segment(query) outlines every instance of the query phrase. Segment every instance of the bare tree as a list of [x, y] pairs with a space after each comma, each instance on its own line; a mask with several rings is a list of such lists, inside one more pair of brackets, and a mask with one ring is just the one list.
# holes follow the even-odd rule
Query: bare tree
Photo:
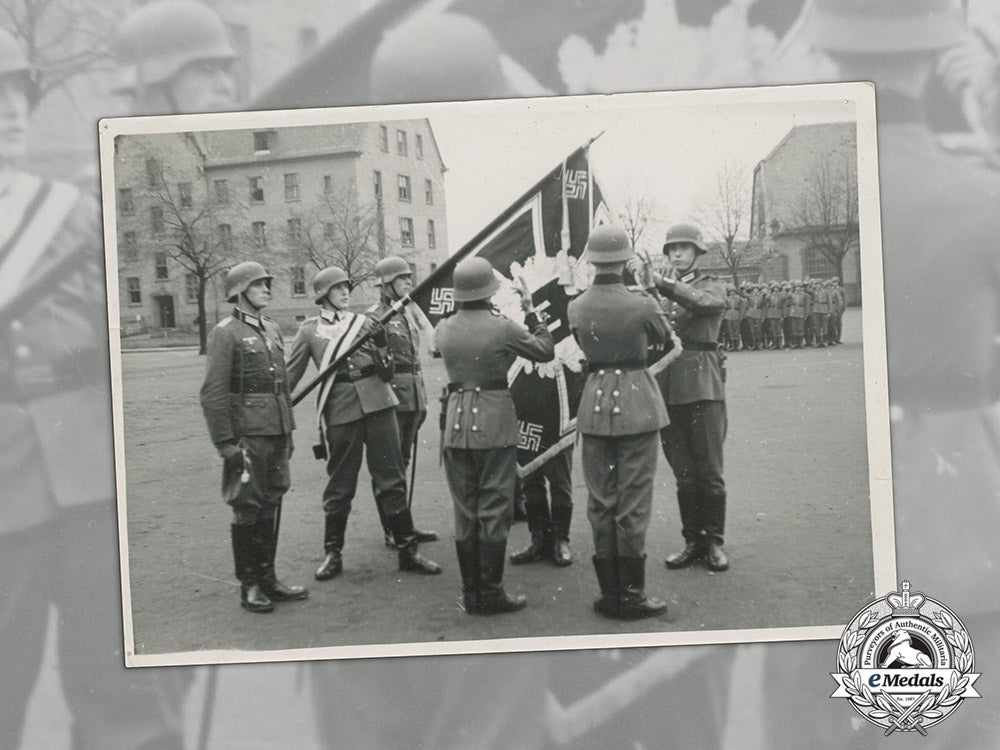
[[653, 202], [648, 195], [648, 186], [640, 191], [629, 190], [618, 214], [618, 219], [628, 235], [633, 248], [638, 248], [638, 244], [649, 222], [654, 209]]
[[27, 93], [29, 107], [32, 111], [51, 91], [62, 88], [69, 90], [67, 83], [74, 78], [100, 70], [112, 59], [110, 44], [117, 19], [112, 5], [90, 0], [0, 0], [0, 25], [14, 35], [22, 45], [32, 66]]
[[817, 160], [807, 174], [795, 212], [796, 231], [806, 239], [806, 247], [818, 250], [835, 269], [839, 280], [844, 283], [843, 262], [848, 253], [857, 246], [859, 235], [858, 200], [855, 147], [835, 149], [822, 158]]
[[726, 162], [717, 174], [714, 185], [701, 201], [694, 214], [703, 231], [716, 244], [718, 257], [725, 263], [735, 286], [739, 284], [739, 270], [747, 266], [760, 264], [767, 260], [769, 255], [764, 244], [749, 234], [751, 211], [751, 183], [748, 170], [739, 165], [733, 165]]

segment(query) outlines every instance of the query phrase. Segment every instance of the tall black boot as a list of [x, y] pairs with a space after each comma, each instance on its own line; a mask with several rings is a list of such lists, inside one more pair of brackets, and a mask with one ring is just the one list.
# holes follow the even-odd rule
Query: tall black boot
[[273, 514], [260, 514], [255, 529], [254, 536], [257, 542], [259, 552], [258, 563], [260, 574], [260, 585], [265, 594], [273, 601], [285, 601], [306, 600], [309, 595], [307, 590], [301, 586], [289, 586], [278, 579], [275, 570], [275, 562], [277, 543], [277, 513]]
[[261, 588], [258, 579], [259, 573], [256, 550], [258, 546], [254, 536], [254, 527], [243, 525], [232, 524], [231, 529], [232, 545], [236, 578], [241, 582], [241, 606], [249, 611], [257, 613], [264, 613], [273, 611], [274, 605]]
[[490, 542], [478, 540], [479, 556], [479, 577], [480, 603], [478, 608], [470, 613], [488, 615], [517, 611], [526, 607], [527, 599], [525, 595], [508, 596], [502, 583], [506, 552], [506, 540], [502, 542]]
[[561, 567], [570, 565], [572, 561], [572, 553], [569, 546], [569, 533], [573, 509], [573, 505], [554, 505], [551, 511], [552, 523], [552, 536], [553, 542], [552, 559], [555, 565]]
[[462, 581], [463, 603], [466, 611], [472, 613], [480, 607], [479, 583], [479, 562], [478, 539], [474, 536], [464, 540], [456, 540], [455, 545]]
[[705, 550], [703, 560], [705, 567], [710, 570], [720, 572], [728, 569], [729, 561], [723, 549], [726, 512], [726, 493], [722, 492], [702, 492], [702, 522], [705, 533]]
[[616, 619], [620, 618], [620, 608], [617, 558], [607, 559], [594, 556], [592, 560], [602, 595], [594, 601], [593, 607], [596, 612], [610, 618]]
[[[376, 501], [375, 503], [383, 533], [385, 546], [394, 550], [399, 549], [393, 536], [389, 521], [380, 503]], [[375, 493], [375, 488], [373, 482], [373, 493]]]
[[388, 517], [391, 529], [398, 548], [398, 565], [400, 570], [428, 575], [436, 575], [442, 573], [439, 565], [419, 554], [417, 537], [413, 525], [412, 517], [409, 510], [404, 508], [402, 512]]
[[314, 575], [317, 580], [329, 580], [341, 574], [343, 569], [342, 556], [347, 520], [347, 515], [338, 514], [336, 515], [326, 515], [325, 520], [324, 541], [325, 559]]
[[666, 603], [657, 599], [647, 597], [644, 590], [645, 578], [645, 567], [646, 555], [639, 557], [618, 557], [618, 564], [620, 601], [619, 612], [620, 619], [627, 620], [632, 620], [658, 616], [664, 614], [667, 610]]
[[673, 569], [678, 569], [686, 567], [701, 559], [704, 551], [703, 540], [701, 535], [700, 506], [700, 500], [698, 491], [696, 487], [678, 487], [677, 493], [678, 503], [682, 526], [682, 533], [686, 543], [684, 549], [667, 557], [665, 561], [666, 567]]

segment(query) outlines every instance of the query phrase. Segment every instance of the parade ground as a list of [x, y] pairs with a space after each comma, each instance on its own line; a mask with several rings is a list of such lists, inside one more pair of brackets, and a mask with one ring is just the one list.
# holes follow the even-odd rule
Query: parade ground
[[[647, 546], [646, 592], [664, 599], [670, 608], [664, 617], [625, 623], [601, 618], [590, 607], [598, 589], [591, 562], [592, 544], [586, 513], [586, 490], [578, 460], [574, 466], [573, 565], [560, 569], [547, 562], [506, 567], [505, 584], [511, 592], [528, 594], [529, 607], [521, 613], [487, 618], [467, 616], [459, 607], [461, 583], [453, 543], [452, 504], [438, 459], [438, 404], [435, 397], [447, 379], [440, 361], [424, 362], [431, 412], [420, 434], [413, 506], [417, 526], [438, 531], [441, 540], [421, 546], [421, 552], [444, 566], [442, 576], [422, 576], [397, 571], [396, 555], [384, 546], [366, 469], [362, 471], [347, 531], [343, 576], [323, 583], [312, 578], [323, 557], [320, 494], [326, 479], [323, 464], [312, 458], [316, 430], [311, 397], [297, 407], [291, 491], [285, 497], [277, 559], [278, 576], [311, 589], [308, 602], [279, 603], [273, 614], [253, 615], [240, 608], [229, 537], [230, 512], [219, 496], [221, 462], [209, 440], [197, 398], [206, 361], [193, 350], [141, 351], [122, 354], [127, 501], [129, 582], [136, 654], [148, 655], [216, 649], [274, 650], [348, 645], [449, 642], [543, 636], [762, 629], [845, 624], [874, 593], [865, 424], [860, 308], [850, 308], [844, 318], [844, 344], [828, 348], [730, 353], [727, 361], [728, 431], [725, 471], [729, 495], [726, 546], [732, 569], [714, 574], [699, 566], [671, 572], [662, 559], [682, 544], [672, 474], [661, 454]], [[530, 540], [526, 523], [512, 527], [508, 552], [519, 550]]]

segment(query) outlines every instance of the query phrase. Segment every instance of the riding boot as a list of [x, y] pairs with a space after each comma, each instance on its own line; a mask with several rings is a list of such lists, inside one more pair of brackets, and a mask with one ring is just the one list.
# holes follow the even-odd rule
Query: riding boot
[[508, 596], [502, 584], [507, 542], [490, 542], [478, 540], [479, 558], [479, 577], [480, 605], [471, 613], [486, 615], [518, 611], [526, 606], [527, 599], [524, 595]]
[[703, 520], [703, 528], [705, 532], [705, 550], [703, 558], [703, 562], [706, 568], [713, 571], [720, 572], [728, 569], [729, 565], [728, 559], [723, 549], [726, 512], [726, 493], [722, 492], [702, 492]]
[[309, 595], [307, 590], [301, 586], [289, 586], [278, 579], [275, 570], [275, 562], [277, 542], [276, 526], [277, 520], [277, 514], [265, 514], [261, 513], [255, 526], [254, 536], [260, 551], [258, 562], [260, 574], [260, 585], [265, 594], [273, 601], [285, 601], [306, 600]]
[[478, 539], [474, 536], [464, 540], [456, 540], [455, 544], [462, 582], [463, 603], [466, 611], [472, 613], [480, 607], [479, 583], [479, 562]]
[[684, 549], [667, 557], [665, 563], [667, 568], [676, 569], [687, 567], [701, 558], [703, 551], [703, 540], [701, 533], [700, 508], [701, 504], [698, 489], [694, 487], [683, 486], [678, 488], [677, 493], [678, 503], [682, 525], [682, 531], [686, 544]]
[[619, 584], [619, 618], [625, 620], [632, 620], [658, 616], [664, 614], [667, 610], [666, 602], [646, 596], [644, 589], [645, 579], [645, 567], [646, 555], [639, 557], [629, 557], [619, 556], [618, 560]]
[[592, 560], [600, 588], [601, 596], [593, 602], [593, 607], [596, 612], [612, 619], [618, 619], [620, 615], [619, 586], [618, 579], [617, 558], [607, 559], [594, 556]]
[[555, 565], [559, 567], [569, 566], [572, 562], [572, 553], [569, 546], [569, 533], [573, 509], [573, 505], [557, 505], [552, 508], [552, 537], [553, 541], [552, 558]]
[[261, 588], [258, 578], [259, 573], [257, 559], [257, 544], [254, 538], [254, 528], [250, 526], [233, 524], [231, 528], [232, 547], [234, 560], [235, 574], [241, 585], [241, 606], [251, 612], [264, 613], [273, 611], [274, 605]]
[[325, 520], [324, 541], [325, 559], [314, 575], [317, 580], [329, 580], [341, 574], [343, 569], [342, 556], [342, 551], [344, 544], [347, 521], [347, 516], [342, 514], [326, 515]]
[[398, 562], [399, 570], [429, 575], [436, 575], [441, 573], [441, 569], [438, 564], [424, 557], [418, 553], [418, 543], [410, 511], [404, 508], [401, 512], [388, 517], [391, 530], [398, 546]]

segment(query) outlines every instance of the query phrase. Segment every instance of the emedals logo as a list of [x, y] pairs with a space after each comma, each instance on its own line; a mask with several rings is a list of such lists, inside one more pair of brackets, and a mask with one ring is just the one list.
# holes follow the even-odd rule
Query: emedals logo
[[845, 629], [838, 651], [838, 672], [830, 674], [839, 685], [831, 697], [849, 699], [855, 710], [870, 722], [884, 728], [886, 737], [896, 731], [927, 733], [927, 729], [947, 718], [964, 699], [981, 697], [973, 686], [979, 674], [974, 672], [973, 646], [964, 625], [947, 607], [921, 593], [911, 592], [909, 581], [903, 581], [901, 589], [873, 602], [860, 611]]

